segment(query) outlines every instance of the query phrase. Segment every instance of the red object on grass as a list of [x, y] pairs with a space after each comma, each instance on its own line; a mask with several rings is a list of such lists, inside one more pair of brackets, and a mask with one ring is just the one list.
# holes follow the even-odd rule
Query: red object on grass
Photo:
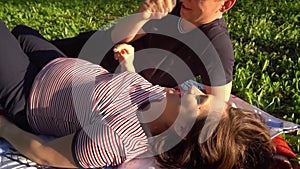
[[288, 157], [289, 158], [296, 158], [296, 156], [294, 152], [292, 150], [288, 145], [284, 139], [283, 140], [282, 135], [281, 137], [280, 135], [272, 139], [273, 144], [276, 146], [277, 154], [283, 155]]
[[[291, 159], [296, 158], [296, 156], [294, 152], [292, 150], [288, 145], [286, 141], [279, 135], [272, 139], [272, 141], [276, 148], [277, 154], [282, 155], [286, 157], [288, 158], [286, 159]], [[275, 166], [271, 169], [293, 169], [287, 161], [281, 160], [280, 159], [276, 159], [276, 166]], [[300, 169], [300, 165], [299, 164], [297, 168]]]

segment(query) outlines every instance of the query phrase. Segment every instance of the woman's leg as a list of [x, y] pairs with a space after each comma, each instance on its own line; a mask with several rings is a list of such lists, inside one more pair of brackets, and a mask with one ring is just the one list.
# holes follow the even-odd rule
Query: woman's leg
[[88, 40], [96, 31], [88, 31], [90, 32], [85, 32], [81, 33], [77, 36], [72, 38], [62, 39], [60, 39], [52, 41], [50, 42], [62, 51], [68, 56], [66, 57], [78, 58], [80, 52], [83, 47]]
[[25, 53], [29, 55], [29, 56], [34, 55], [42, 55], [48, 51], [49, 51], [52, 55], [55, 50], [57, 54], [66, 57], [64, 56], [75, 58], [77, 58], [82, 48], [86, 42], [96, 31], [93, 31], [81, 33], [77, 36], [72, 38], [53, 40], [55, 41], [49, 41], [44, 38], [39, 32], [27, 26], [23, 25], [17, 25], [12, 31], [12, 33], [18, 40]]
[[65, 57], [65, 54], [58, 49], [57, 47], [52, 44], [47, 40], [37, 31], [27, 26], [23, 25], [20, 25], [15, 27], [12, 31], [12, 33], [16, 38], [19, 42], [21, 47], [26, 54], [29, 58], [30, 62], [32, 63], [40, 69], [44, 67], [48, 62], [56, 58], [63, 57]]
[[27, 130], [29, 130], [25, 112], [26, 108], [27, 97], [29, 93], [30, 88], [35, 76], [38, 72], [38, 69], [34, 65], [30, 64], [28, 57], [23, 51], [15, 37], [11, 33], [7, 28], [4, 23], [0, 20], [0, 81], [0, 102], [3, 107], [6, 111], [6, 115], [8, 118], [19, 126]]

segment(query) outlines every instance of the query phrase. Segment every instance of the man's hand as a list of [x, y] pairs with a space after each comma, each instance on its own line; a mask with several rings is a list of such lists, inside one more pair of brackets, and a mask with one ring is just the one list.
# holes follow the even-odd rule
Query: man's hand
[[115, 59], [118, 60], [121, 66], [122, 72], [124, 71], [128, 71], [135, 72], [135, 69], [133, 65], [134, 57], [134, 47], [128, 44], [122, 44], [115, 46], [114, 50], [113, 50], [115, 54], [114, 55]]
[[164, 17], [169, 13], [172, 11], [176, 4], [176, 0], [144, 0], [140, 6], [139, 11], [139, 12], [143, 14], [143, 18], [146, 19], [160, 19]]
[[140, 38], [146, 34], [147, 33], [143, 31], [142, 27], [143, 27], [145, 23], [152, 19], [160, 19], [167, 15], [168, 13], [172, 11], [175, 6], [177, 0], [144, 0], [141, 4], [139, 9], [136, 14], [129, 15], [128, 17], [121, 18], [114, 27], [111, 34], [111, 38], [114, 43], [127, 43], [131, 42]]

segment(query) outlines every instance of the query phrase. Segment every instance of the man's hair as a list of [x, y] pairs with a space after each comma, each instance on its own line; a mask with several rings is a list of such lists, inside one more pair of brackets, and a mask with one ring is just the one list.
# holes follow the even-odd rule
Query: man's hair
[[[164, 151], [165, 146], [174, 139], [174, 133], [172, 136], [167, 135], [162, 139], [157, 140], [154, 144], [154, 151], [158, 154], [156, 157], [157, 162], [164, 168], [169, 168], [204, 169], [267, 169], [271, 167], [273, 160], [273, 155], [275, 152], [275, 148], [271, 140], [268, 130], [264, 124], [262, 117], [257, 113], [236, 108], [229, 106], [226, 111], [228, 113], [226, 116], [222, 117], [220, 121], [216, 121], [218, 124], [210, 137], [202, 143], [199, 143], [200, 134], [205, 123], [207, 123], [208, 118], [197, 119], [197, 120], [185, 138], [180, 141], [177, 145], [168, 151]], [[213, 118], [211, 123], [214, 123]]]

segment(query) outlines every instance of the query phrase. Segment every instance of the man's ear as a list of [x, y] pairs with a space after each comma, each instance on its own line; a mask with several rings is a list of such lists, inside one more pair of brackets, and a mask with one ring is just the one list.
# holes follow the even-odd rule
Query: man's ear
[[222, 9], [221, 7], [221, 12], [223, 12], [223, 13], [227, 11], [233, 7], [236, 1], [237, 0], [227, 0], [225, 1], [224, 2]]

